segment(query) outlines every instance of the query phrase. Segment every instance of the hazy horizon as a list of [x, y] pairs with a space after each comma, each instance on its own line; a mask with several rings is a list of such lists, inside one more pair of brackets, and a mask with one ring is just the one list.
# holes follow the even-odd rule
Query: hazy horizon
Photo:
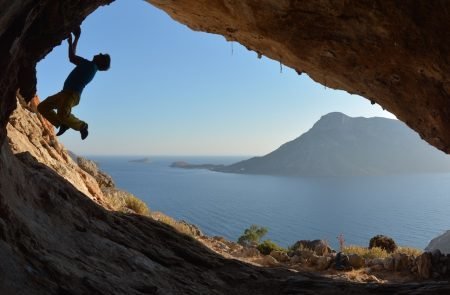
[[[263, 156], [273, 151], [270, 151], [265, 154], [259, 155], [261, 154], [181, 154], [183, 153], [177, 154], [108, 154], [102, 153], [94, 154], [96, 153], [86, 154], [79, 154], [82, 156], [87, 156], [85, 157], [94, 156], [98, 156], [121, 157], [139, 157], [143, 158], [148, 157], [181, 157], [179, 158], [186, 157], [218, 157], [216, 158], [225, 157], [243, 158], [256, 157]], [[286, 143], [294, 140], [310, 130], [316, 122], [312, 126], [301, 134], [280, 144], [276, 149], [280, 147]], [[383, 118], [398, 121], [398, 119], [382, 117], [378, 117], [379, 118]], [[375, 116], [376, 117], [362, 117], [367, 119], [371, 118], [378, 118]], [[328, 114], [323, 114], [326, 115]]]

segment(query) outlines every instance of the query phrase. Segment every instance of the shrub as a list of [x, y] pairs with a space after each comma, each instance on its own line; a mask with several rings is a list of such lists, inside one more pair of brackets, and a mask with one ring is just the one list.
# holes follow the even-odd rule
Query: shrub
[[150, 211], [146, 204], [131, 193], [119, 189], [113, 188], [103, 188], [102, 191], [105, 197], [105, 201], [110, 208], [115, 211], [119, 211], [127, 213], [131, 211], [141, 215], [150, 216]]
[[371, 248], [378, 247], [385, 250], [389, 253], [394, 253], [397, 248], [397, 246], [395, 242], [392, 238], [382, 235], [377, 235], [370, 239], [369, 245], [369, 249]]
[[244, 234], [239, 237], [238, 239], [238, 243], [244, 246], [248, 246], [256, 244], [257, 245], [262, 237], [267, 234], [268, 230], [266, 227], [262, 227], [257, 225], [251, 225], [250, 228], [245, 229]]
[[403, 247], [399, 246], [395, 252], [396, 253], [400, 253], [405, 254], [409, 256], [413, 256], [416, 257], [420, 256], [423, 252], [424, 251], [416, 248], [408, 247]]
[[345, 254], [356, 254], [364, 258], [368, 259], [381, 258], [383, 259], [391, 255], [385, 250], [381, 248], [377, 247], [369, 248], [358, 246], [352, 245], [348, 245], [350, 246], [344, 246], [342, 252]]
[[147, 216], [150, 216], [150, 211], [146, 204], [144, 202], [133, 195], [129, 194], [124, 197], [124, 207], [129, 209], [139, 214]]
[[283, 248], [278, 245], [274, 242], [270, 240], [266, 240], [257, 246], [257, 248], [261, 254], [265, 255], [269, 255], [273, 250], [282, 251], [286, 252], [286, 249]]
[[342, 252], [346, 254], [358, 254], [358, 255], [368, 259], [381, 258], [383, 259], [390, 256], [395, 253], [399, 253], [404, 254], [411, 256], [417, 257], [421, 255], [423, 251], [419, 249], [408, 247], [398, 247], [394, 253], [389, 253], [385, 250], [379, 247], [367, 248], [359, 246], [351, 245], [349, 246], [345, 246]]

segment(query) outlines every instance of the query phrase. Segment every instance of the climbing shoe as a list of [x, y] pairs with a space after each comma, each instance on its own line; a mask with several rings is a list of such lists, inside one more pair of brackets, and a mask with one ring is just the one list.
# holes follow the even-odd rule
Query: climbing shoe
[[88, 135], [88, 126], [87, 124], [80, 130], [81, 138], [83, 141]]
[[66, 132], [69, 128], [68, 126], [64, 125], [60, 125], [59, 130], [56, 135], [57, 136], [59, 136]]

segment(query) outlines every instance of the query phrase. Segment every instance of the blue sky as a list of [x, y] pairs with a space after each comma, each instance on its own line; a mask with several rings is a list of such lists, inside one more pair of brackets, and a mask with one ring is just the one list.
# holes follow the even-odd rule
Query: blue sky
[[[380, 116], [395, 118], [392, 114], [358, 96], [327, 88], [314, 82], [305, 74], [299, 76], [291, 69], [283, 66], [282, 74], [278, 62], [266, 58], [258, 59], [256, 53], [249, 51], [239, 44], [227, 42], [224, 37], [191, 30], [185, 26], [174, 21], [163, 12], [141, 0], [118, 0], [112, 4], [99, 9], [87, 18], [82, 25], [82, 33], [76, 54], [89, 59], [99, 52], [110, 54], [112, 59], [111, 68], [108, 72], [98, 72], [93, 81], [85, 88], [79, 105], [72, 110], [74, 114], [89, 123], [89, 137], [82, 141], [78, 132], [71, 130], [59, 138], [67, 148], [81, 155], [264, 155], [305, 132], [323, 115], [333, 111], [339, 111], [351, 116]], [[38, 95], [43, 99], [61, 90], [65, 79], [73, 68], [67, 57], [67, 44], [64, 40], [61, 46], [56, 47], [38, 66]]]

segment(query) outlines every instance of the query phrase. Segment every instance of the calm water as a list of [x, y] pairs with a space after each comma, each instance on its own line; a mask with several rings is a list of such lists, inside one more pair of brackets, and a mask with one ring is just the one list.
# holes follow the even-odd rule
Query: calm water
[[200, 170], [187, 170], [167, 167], [174, 161], [183, 160], [192, 163], [204, 163], [225, 164], [235, 162], [241, 158], [219, 157], [177, 157], [152, 157], [150, 163], [139, 163], [129, 162], [130, 157], [89, 157], [98, 163], [100, 167], [114, 178], [118, 187], [130, 192], [144, 200], [152, 210], [161, 211], [178, 219], [183, 219], [200, 227], [203, 232], [209, 235], [220, 235], [235, 241], [250, 224], [264, 225], [270, 229], [267, 237], [283, 246], [287, 246], [301, 239], [327, 239], [333, 247], [337, 248], [337, 236], [343, 233], [347, 244], [367, 245], [370, 238], [377, 234], [385, 234], [394, 238], [398, 244], [424, 248], [432, 238], [450, 228], [450, 174], [436, 174], [375, 177], [317, 178], [298, 178], [229, 174]]

